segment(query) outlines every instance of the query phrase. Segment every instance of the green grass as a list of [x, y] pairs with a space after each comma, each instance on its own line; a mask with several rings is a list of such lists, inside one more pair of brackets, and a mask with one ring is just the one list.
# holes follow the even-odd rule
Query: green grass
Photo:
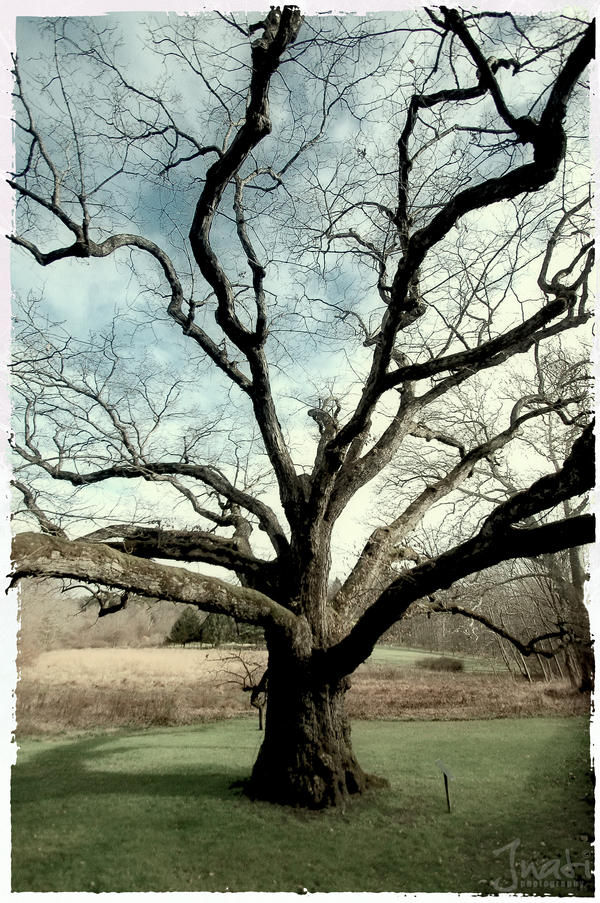
[[[368, 660], [369, 664], [392, 666], [396, 666], [404, 668], [414, 666], [424, 659], [438, 657], [449, 657], [456, 658], [463, 662], [464, 671], [481, 671], [490, 672], [494, 670], [490, 659], [459, 653], [440, 653], [414, 648], [408, 648], [396, 646], [377, 645]], [[501, 662], [495, 662], [494, 666], [497, 672], [506, 671], [506, 666]]]
[[[230, 788], [231, 783], [247, 775], [261, 739], [254, 720], [242, 719], [199, 726], [42, 741], [23, 740], [13, 774], [13, 891], [301, 891], [490, 892], [493, 878], [507, 888], [511, 878], [507, 853], [493, 853], [518, 838], [517, 858], [541, 867], [545, 861], [558, 857], [564, 867], [567, 848], [574, 863], [589, 855], [592, 821], [587, 722], [583, 719], [540, 719], [459, 722], [360, 722], [354, 725], [354, 747], [365, 769], [389, 777], [392, 789], [371, 794], [341, 812], [305, 813], [252, 802]], [[455, 775], [450, 785], [453, 811], [447, 814], [441, 773], [435, 763], [439, 758]], [[590, 882], [573, 890], [577, 896], [593, 894]], [[551, 889], [553, 895], [570, 891]]]

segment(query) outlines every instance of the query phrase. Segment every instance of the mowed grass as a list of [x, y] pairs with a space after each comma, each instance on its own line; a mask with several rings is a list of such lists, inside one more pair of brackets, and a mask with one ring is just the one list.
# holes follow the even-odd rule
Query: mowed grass
[[464, 671], [503, 672], [507, 670], [503, 662], [492, 663], [491, 659], [465, 654], [455, 653], [438, 653], [416, 648], [408, 648], [397, 646], [377, 645], [368, 660], [368, 664], [393, 666], [404, 668], [418, 666], [428, 659], [443, 658], [453, 658], [463, 663]]
[[[195, 891], [294, 891], [489, 892], [510, 888], [513, 878], [505, 846], [518, 840], [518, 878], [534, 867], [548, 878], [548, 861], [589, 863], [593, 818], [586, 718], [547, 718], [460, 722], [356, 722], [353, 733], [356, 752], [365, 769], [388, 777], [392, 788], [367, 795], [341, 812], [305, 813], [250, 801], [229, 786], [248, 775], [261, 738], [253, 719], [244, 718], [197, 726], [98, 735], [84, 738], [22, 741], [13, 775], [13, 890], [74, 892]], [[517, 890], [527, 893], [593, 895], [588, 865], [574, 868], [577, 885]], [[455, 776], [450, 785], [453, 812], [447, 814], [442, 777], [435, 760], [441, 760]]]

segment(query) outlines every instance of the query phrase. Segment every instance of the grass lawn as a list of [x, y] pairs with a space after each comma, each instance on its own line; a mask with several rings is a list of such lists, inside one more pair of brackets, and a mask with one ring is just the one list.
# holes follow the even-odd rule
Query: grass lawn
[[[489, 882], [499, 879], [498, 889], [514, 890], [508, 851], [494, 852], [516, 841], [516, 873], [535, 878], [532, 866], [549, 880], [572, 859], [575, 877], [585, 885], [528, 889], [525, 882], [516, 889], [525, 893], [593, 895], [589, 866], [593, 822], [587, 722], [584, 718], [548, 718], [459, 722], [357, 722], [354, 727], [354, 746], [364, 768], [389, 778], [392, 786], [353, 803], [347, 810], [310, 814], [249, 802], [229, 785], [247, 775], [261, 739], [254, 720], [245, 718], [186, 728], [169, 728], [66, 739], [22, 740], [13, 776], [13, 891], [290, 891], [495, 892]], [[450, 785], [453, 813], [447, 814], [442, 777], [435, 760], [441, 760], [455, 776]]]
[[415, 648], [410, 648], [397, 646], [377, 645], [368, 660], [368, 664], [395, 666], [405, 668], [414, 666], [425, 660], [440, 657], [455, 658], [463, 662], [463, 670], [468, 671], [481, 671], [490, 672], [494, 670], [504, 673], [506, 666], [501, 662], [495, 662], [493, 667], [490, 659], [466, 654], [439, 653]]

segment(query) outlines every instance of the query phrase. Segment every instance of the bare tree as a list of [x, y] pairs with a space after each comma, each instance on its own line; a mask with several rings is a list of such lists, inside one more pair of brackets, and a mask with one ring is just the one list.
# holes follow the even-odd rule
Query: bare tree
[[264, 666], [264, 662], [255, 660], [247, 650], [236, 647], [229, 650], [222, 663], [231, 666], [220, 669], [225, 677], [225, 682], [241, 688], [243, 692], [250, 693], [250, 705], [257, 709], [259, 717], [258, 730], [263, 731], [268, 694], [268, 671]]
[[[470, 535], [450, 537], [444, 551], [424, 561], [415, 558], [411, 535], [538, 417], [559, 416], [567, 401], [516, 396], [503, 405], [489, 392], [477, 424], [449, 423], [444, 412], [474, 378], [499, 373], [517, 355], [528, 355], [588, 323], [588, 280], [594, 257], [585, 226], [589, 200], [584, 77], [593, 53], [594, 27], [574, 16], [525, 17], [428, 9], [386, 17], [303, 19], [296, 7], [273, 8], [260, 23], [234, 15], [155, 19], [120, 43], [112, 19], [55, 19], [22, 36], [31, 59], [14, 61], [18, 170], [9, 181], [17, 196], [16, 285], [25, 295], [32, 262], [62, 275], [54, 292], [69, 294], [68, 324], [60, 325], [65, 299], [35, 286], [20, 317], [14, 369], [18, 406], [14, 445], [19, 496], [38, 532], [19, 532], [13, 541], [14, 580], [27, 575], [72, 577], [121, 591], [181, 602], [264, 627], [268, 651], [269, 703], [264, 739], [248, 785], [251, 796], [312, 808], [341, 803], [378, 781], [365, 774], [354, 756], [344, 704], [349, 676], [411, 605], [464, 577], [505, 560], [538, 556], [593, 541], [593, 517], [577, 510], [542, 524], [531, 519], [587, 493], [593, 482], [593, 436], [588, 425], [553, 472], [536, 477], [523, 467], [524, 488], [501, 501], [491, 500]], [[328, 595], [332, 564], [353, 500], [380, 507], [368, 490], [391, 463], [407, 461], [406, 479], [395, 484], [393, 513], [367, 536], [364, 517], [354, 521], [362, 545], [338, 592]], [[218, 565], [236, 581], [200, 573], [191, 563]], [[85, 265], [108, 289], [85, 289]], [[117, 315], [106, 310], [121, 278]], [[389, 579], [391, 561], [414, 564]]]
[[[458, 614], [468, 619], [472, 639], [479, 638], [482, 627], [513, 646], [519, 657], [536, 658], [544, 675], [547, 662], [559, 655], [573, 684], [583, 691], [592, 689], [593, 673], [589, 619], [584, 598], [587, 577], [582, 549], [575, 547], [559, 553], [511, 561], [457, 583], [449, 590], [415, 609], [422, 635], [433, 634], [430, 626], [449, 634], [443, 619], [430, 620], [432, 614]], [[526, 458], [530, 473], [560, 470], [564, 457], [589, 423], [591, 402], [590, 349], [564, 347], [560, 339], [546, 352], [535, 348], [535, 369], [526, 375], [513, 366], [509, 371], [505, 388], [497, 386], [496, 396], [519, 397], [521, 407], [544, 404], [548, 410], [533, 419], [527, 430], [521, 430], [505, 456], [494, 456], [459, 488], [462, 499], [453, 498], [445, 510], [444, 529], [415, 531], [410, 559], [417, 562], [435, 557], [448, 542], [443, 533], [463, 535], [471, 531], [490, 503], [495, 505], [525, 488], [518, 464]], [[444, 415], [447, 422], [481, 431], [490, 429], [492, 419], [490, 407], [484, 393], [475, 391], [469, 396], [463, 392], [455, 401], [457, 409], [447, 406]], [[558, 510], [566, 519], [587, 509], [588, 500], [584, 497], [575, 508], [571, 500], [565, 500]], [[386, 480], [394, 485], [406, 478], [407, 460], [402, 461], [402, 468], [392, 466]], [[528, 526], [540, 525], [558, 514], [549, 510], [529, 519]], [[425, 475], [422, 460], [413, 462], [414, 474]], [[459, 623], [454, 624], [454, 640], [465, 640]], [[428, 467], [441, 466], [430, 457]], [[474, 378], [470, 389], [478, 389]], [[488, 422], [481, 415], [485, 408]]]

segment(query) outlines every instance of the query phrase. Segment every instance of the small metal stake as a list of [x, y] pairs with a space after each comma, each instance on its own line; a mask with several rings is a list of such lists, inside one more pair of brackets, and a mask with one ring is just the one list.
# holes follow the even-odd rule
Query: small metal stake
[[444, 780], [446, 796], [448, 812], [450, 813], [451, 811], [450, 799], [449, 796], [448, 777], [446, 773], [444, 773]]
[[440, 760], [436, 760], [435, 764], [439, 767], [443, 774], [448, 813], [451, 813], [451, 807], [449, 793], [449, 780], [453, 780], [453, 776], [444, 764]]

